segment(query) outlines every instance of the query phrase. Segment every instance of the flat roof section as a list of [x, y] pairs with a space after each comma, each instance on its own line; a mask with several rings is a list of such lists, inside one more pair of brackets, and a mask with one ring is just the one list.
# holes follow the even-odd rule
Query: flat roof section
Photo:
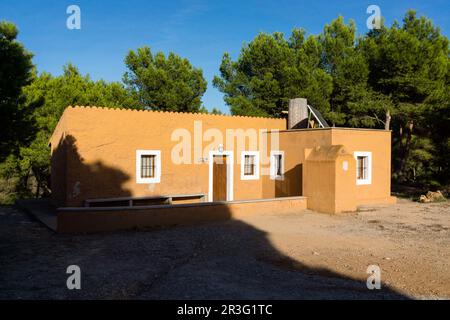
[[[308, 131], [329, 130], [339, 130], [358, 131], [364, 131], [385, 132], [391, 132], [391, 130], [379, 129], [363, 128], [359, 128], [339, 127], [327, 127], [325, 128], [312, 128], [294, 129], [278, 130], [278, 132], [283, 133], [297, 132]], [[267, 133], [270, 133], [276, 130], [268, 130]]]

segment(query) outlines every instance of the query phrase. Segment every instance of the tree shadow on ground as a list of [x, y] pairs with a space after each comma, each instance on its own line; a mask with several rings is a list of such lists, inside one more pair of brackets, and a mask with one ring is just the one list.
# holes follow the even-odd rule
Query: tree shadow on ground
[[[312, 267], [279, 251], [271, 242], [267, 233], [247, 223], [237, 220], [138, 232], [132, 231], [83, 235], [57, 235], [27, 220], [25, 215], [17, 213], [0, 222], [0, 259], [3, 277], [0, 298], [59, 299], [409, 299], [405, 295], [383, 284], [381, 290], [368, 290], [366, 282], [340, 274], [330, 269]], [[82, 273], [82, 290], [67, 290], [66, 285], [66, 268], [72, 264], [79, 265]]]

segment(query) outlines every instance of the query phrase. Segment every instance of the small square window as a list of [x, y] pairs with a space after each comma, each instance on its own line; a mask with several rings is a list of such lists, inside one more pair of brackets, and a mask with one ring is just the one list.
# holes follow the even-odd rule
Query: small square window
[[161, 175], [161, 159], [159, 150], [136, 150], [136, 183], [159, 183]]
[[155, 174], [155, 161], [156, 155], [141, 155], [141, 178], [154, 178]]
[[244, 180], [254, 180], [259, 179], [259, 152], [255, 151], [244, 151], [243, 153], [242, 151], [241, 162], [241, 179]]
[[275, 175], [278, 176], [282, 176], [282, 156], [281, 154], [277, 154], [276, 156], [275, 154]]
[[270, 162], [270, 173], [271, 179], [273, 179], [282, 180], [284, 175], [284, 152], [282, 151], [271, 151]]
[[371, 152], [355, 152], [354, 155], [356, 162], [356, 184], [359, 185], [364, 185], [371, 184], [371, 175], [372, 167], [371, 169], [372, 156]]
[[367, 167], [368, 157], [366, 156], [358, 156], [357, 159], [357, 179], [362, 180], [367, 179], [368, 174], [367, 173]]
[[255, 156], [253, 155], [245, 155], [244, 171], [244, 175], [249, 176], [253, 176], [255, 173]]

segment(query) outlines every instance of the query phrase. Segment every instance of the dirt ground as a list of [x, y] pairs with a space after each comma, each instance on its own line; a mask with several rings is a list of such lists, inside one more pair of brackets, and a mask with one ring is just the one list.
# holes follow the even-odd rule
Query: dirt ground
[[[450, 203], [421, 204], [401, 199], [397, 205], [382, 207], [364, 207], [354, 214], [330, 215], [304, 211], [294, 214], [275, 213], [268, 215], [255, 215], [239, 220], [163, 230], [118, 232], [87, 235], [56, 235], [19, 210], [9, 207], [0, 207], [0, 299], [266, 299], [450, 299]], [[66, 267], [74, 264], [81, 268], [81, 290], [68, 290], [66, 286]], [[368, 265], [378, 265], [381, 270], [382, 290], [369, 290], [366, 286]]]

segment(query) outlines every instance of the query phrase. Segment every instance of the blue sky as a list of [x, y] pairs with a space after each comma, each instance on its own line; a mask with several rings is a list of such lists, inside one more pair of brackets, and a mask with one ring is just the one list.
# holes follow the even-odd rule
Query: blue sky
[[[288, 35], [294, 27], [302, 27], [312, 34], [321, 33], [323, 26], [342, 14], [346, 20], [351, 19], [355, 20], [359, 33], [366, 33], [367, 7], [371, 4], [378, 5], [385, 20], [389, 26], [395, 19], [401, 21], [407, 9], [413, 8], [421, 15], [427, 15], [448, 37], [450, 4], [448, 0], [411, 1], [401, 0], [392, 1], [322, 0], [306, 1], [270, 0], [229, 0], [225, 1], [203, 0], [151, 1], [147, 0], [109, 1], [89, 0], [78, 1], [50, 0], [1, 0], [0, 5], [0, 20], [8, 20], [17, 24], [20, 30], [19, 39], [35, 55], [34, 61], [39, 71], [46, 71], [56, 75], [61, 73], [63, 65], [68, 62], [75, 64], [83, 74], [88, 73], [94, 79], [104, 79], [110, 81], [120, 81], [125, 70], [123, 60], [128, 50], [147, 45], [154, 51], [173, 52], [189, 59], [194, 66], [202, 68], [209, 87], [203, 98], [203, 104], [209, 109], [216, 107], [228, 113], [228, 107], [224, 104], [222, 96], [212, 85], [212, 78], [217, 75], [223, 52], [229, 52], [233, 58], [237, 57], [243, 43], [249, 41], [259, 32], [269, 32], [280, 31]], [[66, 28], [66, 8], [73, 3], [81, 8], [81, 30], [70, 30]]]

